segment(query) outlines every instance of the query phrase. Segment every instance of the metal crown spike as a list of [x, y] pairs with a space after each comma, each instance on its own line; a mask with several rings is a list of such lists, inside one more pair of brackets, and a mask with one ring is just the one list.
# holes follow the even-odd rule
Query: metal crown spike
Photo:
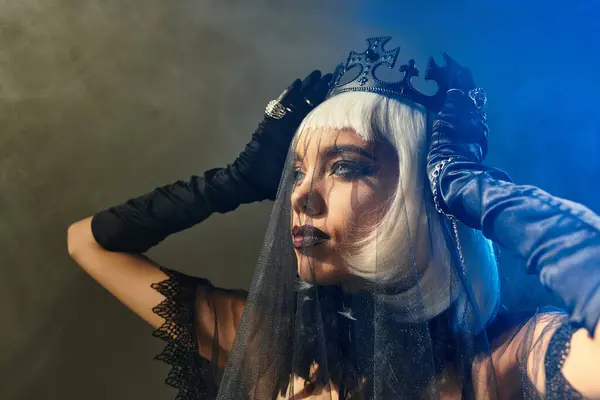
[[[366, 50], [360, 53], [354, 51], [350, 52], [345, 67], [336, 69], [331, 89], [326, 98], [350, 91], [364, 91], [377, 93], [388, 96], [400, 98], [420, 104], [433, 111], [439, 111], [444, 103], [448, 78], [447, 76], [448, 70], [447, 66], [449, 57], [444, 53], [445, 65], [440, 67], [430, 58], [424, 79], [435, 81], [438, 85], [438, 91], [432, 96], [425, 95], [414, 89], [410, 79], [420, 74], [415, 65], [414, 60], [410, 60], [408, 64], [401, 66], [400, 70], [403, 74], [402, 78], [396, 81], [388, 82], [378, 79], [375, 75], [375, 70], [383, 65], [391, 69], [395, 66], [399, 53], [400, 47], [385, 51], [384, 47], [391, 39], [390, 35], [366, 39], [368, 46]], [[350, 81], [342, 85], [339, 84], [343, 75], [358, 65], [361, 69], [359, 74]]]

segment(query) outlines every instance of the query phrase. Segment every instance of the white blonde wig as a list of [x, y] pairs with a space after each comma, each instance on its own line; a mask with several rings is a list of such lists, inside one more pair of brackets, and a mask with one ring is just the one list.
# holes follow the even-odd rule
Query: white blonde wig
[[[396, 150], [399, 174], [397, 188], [382, 213], [378, 226], [364, 237], [352, 252], [344, 255], [347, 264], [353, 273], [384, 287], [399, 287], [404, 289], [393, 295], [386, 295], [385, 300], [398, 314], [398, 319], [409, 321], [430, 319], [446, 310], [454, 302], [463, 308], [465, 321], [471, 328], [480, 329], [495, 313], [499, 305], [500, 294], [497, 263], [492, 244], [479, 232], [458, 223], [458, 231], [465, 262], [465, 269], [452, 260], [449, 249], [455, 249], [448, 220], [435, 212], [426, 175], [426, 159], [430, 126], [427, 110], [417, 105], [406, 103], [374, 93], [360, 92], [349, 92], [332, 97], [314, 109], [304, 120], [295, 137], [309, 132], [323, 132], [327, 130], [352, 130], [367, 142], [386, 141]], [[469, 293], [474, 302], [466, 299], [464, 293]], [[465, 283], [468, 289], [458, 288]], [[469, 308], [471, 302], [475, 309]]]

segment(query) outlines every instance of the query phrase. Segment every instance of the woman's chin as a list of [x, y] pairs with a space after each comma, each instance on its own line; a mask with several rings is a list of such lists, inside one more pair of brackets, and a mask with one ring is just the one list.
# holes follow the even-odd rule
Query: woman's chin
[[326, 262], [316, 261], [309, 257], [302, 257], [298, 262], [298, 273], [302, 281], [313, 284], [322, 285], [332, 285], [341, 283], [348, 278], [348, 273], [346, 269]]

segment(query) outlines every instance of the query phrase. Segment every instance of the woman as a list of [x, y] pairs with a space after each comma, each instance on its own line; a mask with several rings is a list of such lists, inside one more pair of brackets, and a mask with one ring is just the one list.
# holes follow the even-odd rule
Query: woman
[[[81, 221], [69, 228], [69, 250], [74, 259], [106, 288], [157, 329], [157, 335], [169, 342], [160, 358], [175, 366], [166, 382], [180, 389], [179, 398], [260, 399], [279, 398], [350, 399], [600, 397], [593, 369], [600, 350], [598, 335], [599, 303], [599, 218], [581, 207], [547, 195], [533, 188], [513, 185], [504, 173], [482, 166], [488, 135], [482, 108], [484, 98], [470, 79], [470, 73], [448, 58], [444, 68], [431, 63], [425, 76], [438, 82], [438, 93], [430, 97], [418, 93], [409, 82], [417, 72], [412, 62], [402, 67], [403, 79], [392, 83], [375, 80], [374, 69], [394, 66], [398, 50], [383, 50], [388, 38], [372, 38], [365, 53], [351, 53], [347, 63], [332, 78], [314, 72], [302, 82], [296, 81], [267, 108], [267, 115], [243, 153], [231, 166], [164, 187]], [[249, 293], [222, 290], [201, 279], [188, 277], [158, 266], [139, 254], [169, 235], [201, 221], [214, 212], [227, 212], [244, 203], [275, 198], [270, 226]], [[498, 272], [491, 244], [481, 233], [526, 257], [531, 271], [540, 271], [543, 283], [566, 301], [571, 316], [557, 312], [499, 315]]]

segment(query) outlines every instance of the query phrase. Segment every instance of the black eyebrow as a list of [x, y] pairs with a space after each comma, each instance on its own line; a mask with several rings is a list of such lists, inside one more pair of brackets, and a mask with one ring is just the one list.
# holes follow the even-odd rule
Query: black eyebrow
[[[353, 145], [334, 145], [327, 148], [324, 152], [324, 158], [333, 158], [341, 155], [345, 153], [353, 153], [370, 159], [374, 162], [376, 161], [376, 157], [371, 153], [363, 148], [359, 146]], [[302, 161], [303, 157], [301, 157], [296, 151], [294, 154], [294, 162]]]
[[359, 146], [353, 145], [333, 145], [325, 150], [324, 155], [328, 158], [332, 158], [341, 155], [345, 153], [352, 153], [371, 159], [372, 161], [376, 161], [376, 159], [372, 153]]

